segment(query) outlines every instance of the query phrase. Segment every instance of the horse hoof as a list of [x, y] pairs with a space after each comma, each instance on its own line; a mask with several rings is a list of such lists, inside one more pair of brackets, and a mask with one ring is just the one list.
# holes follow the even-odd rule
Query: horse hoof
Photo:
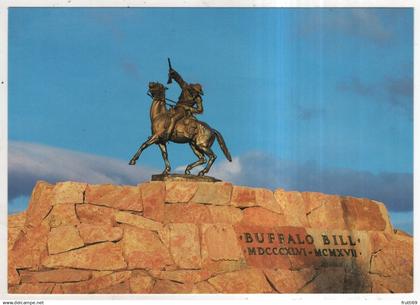
[[200, 172], [199, 171], [198, 176], [204, 176], [205, 173], [204, 172]]
[[134, 160], [130, 160], [129, 165], [135, 165], [136, 163], [136, 161]]
[[190, 170], [185, 170], [184, 174], [185, 172], [185, 175], [190, 175], [191, 174]]

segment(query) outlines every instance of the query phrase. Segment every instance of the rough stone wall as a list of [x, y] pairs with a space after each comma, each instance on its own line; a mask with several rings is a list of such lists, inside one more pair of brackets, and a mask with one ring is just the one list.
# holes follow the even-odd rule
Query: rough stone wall
[[[385, 205], [372, 200], [315, 193], [287, 192], [281, 189], [274, 190], [237, 186], [223, 182], [214, 183], [198, 182], [149, 182], [134, 186], [99, 185], [71, 182], [64, 182], [53, 185], [40, 181], [34, 188], [28, 209], [23, 213], [9, 216], [8, 233], [8, 277], [9, 293], [113, 293], [249, 293], [390, 292], [411, 292], [413, 271], [413, 237], [392, 228]], [[299, 256], [291, 252], [286, 255], [252, 255], [249, 249], [251, 235], [255, 245], [256, 231], [267, 239], [261, 245], [273, 245], [272, 239], [281, 237], [274, 232], [288, 232], [289, 242], [298, 243], [301, 236], [314, 237], [315, 241], [302, 243]], [[354, 242], [357, 246], [329, 252], [328, 248], [335, 248], [331, 239], [345, 236], [347, 242], [341, 241], [345, 245]], [[311, 253], [315, 248], [325, 248], [326, 256]], [[329, 236], [329, 244], [319, 237]]]

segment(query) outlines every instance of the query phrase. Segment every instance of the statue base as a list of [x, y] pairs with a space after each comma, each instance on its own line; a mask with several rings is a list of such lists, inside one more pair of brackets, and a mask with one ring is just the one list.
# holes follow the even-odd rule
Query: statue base
[[219, 182], [222, 181], [218, 179], [210, 176], [199, 176], [195, 175], [177, 174], [155, 174], [157, 175], [152, 175], [151, 180], [152, 181], [184, 181], [205, 182]]

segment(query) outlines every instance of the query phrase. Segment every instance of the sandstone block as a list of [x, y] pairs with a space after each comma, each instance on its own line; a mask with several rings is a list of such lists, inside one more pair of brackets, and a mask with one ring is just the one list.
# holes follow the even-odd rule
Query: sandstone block
[[152, 270], [151, 273], [154, 277], [163, 280], [168, 280], [181, 283], [196, 283], [204, 281], [208, 279], [212, 275], [210, 271], [204, 270], [176, 270], [170, 271]]
[[77, 217], [76, 213], [75, 204], [63, 204], [55, 205], [52, 210], [50, 214], [47, 216], [47, 220], [49, 224], [50, 227], [53, 228], [63, 225], [72, 225], [74, 226], [80, 223]]
[[214, 277], [209, 279], [208, 281], [218, 292], [225, 293], [267, 293], [272, 292], [272, 290], [263, 273], [263, 272], [257, 269], [246, 269], [242, 270], [218, 275]]
[[346, 269], [344, 281], [343, 293], [371, 293], [372, 291], [372, 282], [370, 277], [368, 273], [358, 270], [356, 266], [352, 269]]
[[86, 188], [85, 202], [97, 205], [101, 205], [106, 206], [117, 209], [124, 210], [136, 211], [140, 212], [144, 210], [143, 209], [141, 194], [140, 189], [136, 186], [120, 186], [109, 184], [101, 184], [97, 185], [89, 184]]
[[143, 294], [150, 293], [155, 281], [152, 277], [145, 275], [135, 275], [133, 274], [129, 280], [129, 283], [130, 289], [132, 293]]
[[375, 253], [382, 250], [388, 244], [389, 240], [387, 236], [384, 232], [378, 231], [369, 231], [368, 234], [370, 242], [370, 251], [371, 253]]
[[64, 293], [68, 294], [72, 294], [77, 293], [77, 294], [96, 293], [107, 288], [110, 288], [116, 285], [129, 280], [131, 273], [130, 271], [120, 271], [118, 272], [114, 272], [110, 274], [101, 277], [93, 278], [90, 280], [82, 282], [62, 284], [61, 286]]
[[314, 206], [313, 201], [320, 205], [311, 210], [307, 212], [307, 216], [309, 223], [310, 227], [314, 228], [333, 229], [340, 229], [344, 230], [348, 227], [346, 222], [341, 200], [339, 196], [329, 195], [317, 193], [304, 193], [303, 195], [305, 202], [310, 206]]
[[195, 224], [181, 223], [175, 224], [169, 224], [170, 236], [170, 252], [175, 262], [180, 268], [185, 269], [196, 269], [201, 267], [201, 262], [200, 243], [199, 232], [198, 228]]
[[274, 194], [271, 190], [260, 188], [256, 188], [255, 191], [256, 205], [264, 208], [279, 214], [283, 214], [284, 212], [280, 204], [275, 200]]
[[103, 225], [94, 225], [83, 223], [78, 226], [80, 236], [85, 244], [90, 244], [99, 242], [110, 241], [117, 241], [121, 239], [123, 235], [123, 229], [119, 227], [114, 227]]
[[115, 272], [111, 270], [105, 271], [101, 271], [93, 270], [92, 272], [91, 270], [92, 278], [97, 278], [102, 277], [113, 273]]
[[127, 266], [122, 255], [122, 251], [119, 245], [110, 242], [106, 242], [88, 246], [78, 249], [58, 254], [48, 256], [42, 263], [46, 268], [59, 268], [64, 267], [81, 269], [100, 270], [117, 270], [126, 268]]
[[26, 211], [25, 211], [17, 213], [8, 215], [8, 228], [20, 228], [20, 229], [24, 227], [26, 221], [27, 213]]
[[84, 203], [84, 192], [86, 188], [87, 184], [83, 183], [67, 181], [68, 182], [60, 182], [55, 185], [52, 192], [52, 204], [54, 205], [64, 203]]
[[8, 282], [7, 280], [8, 285], [16, 285], [20, 284], [21, 280], [19, 274], [15, 268], [14, 265], [14, 263], [10, 261], [10, 257], [9, 259], [8, 264]]
[[376, 201], [372, 200], [375, 204], [377, 204], [381, 213], [383, 220], [384, 218], [385, 223], [385, 227], [384, 231], [388, 233], [392, 233], [394, 230], [394, 229], [391, 222], [390, 217], [385, 205], [381, 202]]
[[164, 219], [165, 223], [212, 223], [212, 216], [209, 209], [210, 206], [200, 204], [190, 203], [184, 204], [165, 204], [165, 217]]
[[274, 227], [285, 226], [288, 222], [287, 218], [283, 215], [276, 213], [261, 207], [252, 207], [244, 210], [243, 213], [243, 217], [241, 223], [249, 225], [259, 226]]
[[52, 207], [51, 196], [52, 198], [52, 191], [54, 186], [47, 183], [43, 181], [38, 181], [32, 193], [31, 200], [30, 198], [28, 209], [26, 215], [26, 225], [31, 227], [35, 227], [40, 225], [42, 221], [47, 215], [50, 211]]
[[88, 204], [81, 205], [76, 205], [76, 212], [78, 217], [82, 223], [94, 224], [103, 225], [101, 224], [113, 226], [117, 223], [115, 219], [116, 210], [106, 207], [99, 206]]
[[49, 294], [51, 293], [54, 286], [54, 283], [24, 283], [22, 284], [14, 287], [10, 289], [9, 288], [9, 293], [16, 294]]
[[159, 222], [163, 222], [164, 216], [164, 205], [166, 193], [165, 188], [165, 182], [155, 181], [153, 182], [144, 183], [139, 186], [141, 191], [143, 204], [143, 216]]
[[333, 195], [329, 195], [318, 192], [301, 192], [303, 193], [295, 192], [286, 192], [286, 195], [291, 195], [300, 201], [301, 198], [303, 200], [304, 208], [305, 213], [307, 214], [312, 213], [310, 212], [319, 208], [328, 202], [337, 200], [337, 198], [332, 198], [328, 196], [335, 196]]
[[88, 280], [91, 278], [91, 271], [84, 270], [70, 269], [60, 269], [45, 271], [33, 272], [24, 270], [20, 271], [20, 275], [23, 283], [55, 283], [76, 282]]
[[192, 293], [199, 294], [214, 294], [219, 292], [210, 284], [206, 281], [204, 281], [202, 282], [197, 283], [193, 286]]
[[9, 250], [12, 249], [14, 244], [21, 234], [24, 234], [21, 228], [10, 228], [9, 226], [8, 231], [8, 248]]
[[214, 183], [208, 182], [199, 183], [197, 191], [193, 197], [191, 201], [197, 203], [219, 205], [230, 205], [230, 202], [232, 190], [232, 184], [224, 182], [218, 182]]
[[172, 182], [165, 182], [166, 186], [166, 193], [165, 202], [170, 203], [187, 203], [192, 199], [198, 188], [198, 182], [177, 181]]
[[238, 260], [224, 260], [214, 261], [210, 259], [203, 261], [202, 266], [202, 270], [207, 270], [210, 274], [215, 275], [217, 274], [230, 272], [237, 271], [241, 269], [247, 268], [247, 265], [244, 259], [245, 258], [242, 258]]
[[16, 268], [38, 268], [40, 265], [40, 261], [43, 256], [47, 251], [47, 240], [49, 229], [49, 227], [44, 224], [39, 225], [39, 226], [27, 229], [24, 233], [20, 234], [15, 243], [9, 254], [9, 257], [12, 257]]
[[117, 222], [132, 225], [136, 227], [148, 230], [157, 231], [158, 231], [162, 230], [163, 226], [161, 223], [152, 220], [144, 217], [126, 212], [122, 212], [120, 211], [115, 213], [115, 218]]
[[387, 227], [387, 223], [386, 223], [378, 204], [368, 199], [348, 197], [343, 197], [342, 202], [345, 213], [344, 214], [346, 223], [349, 229], [360, 230], [375, 230], [384, 231]]
[[103, 294], [129, 294], [130, 292], [129, 280], [121, 283], [115, 284], [111, 286], [97, 290], [96, 293]]
[[306, 293], [339, 293], [344, 291], [344, 286], [345, 272], [344, 268], [340, 267], [328, 267], [330, 268], [325, 268], [321, 270], [319, 274], [309, 283], [306, 286], [299, 290], [299, 292]]
[[158, 294], [174, 294], [191, 293], [193, 287], [192, 284], [188, 284], [178, 283], [172, 281], [164, 280], [157, 280], [155, 284], [152, 289], [151, 293]]
[[260, 188], [254, 188], [239, 186], [233, 186], [231, 202], [231, 205], [239, 208], [254, 207], [258, 206], [263, 207], [273, 212], [277, 213], [282, 214], [283, 212], [282, 208], [279, 203], [275, 200], [273, 192], [269, 190]]
[[306, 214], [305, 204], [301, 194], [297, 192], [287, 192], [282, 189], [277, 189], [274, 193], [275, 199], [280, 206], [282, 210], [288, 225], [293, 226], [302, 226], [306, 227], [309, 226]]
[[243, 216], [241, 209], [229, 206], [215, 206], [209, 205], [207, 207], [210, 213], [212, 223], [224, 223], [233, 224], [237, 223], [241, 221]]
[[143, 268], [144, 269], [163, 269], [165, 266], [173, 264], [171, 257], [167, 248], [162, 243], [157, 234], [151, 231], [133, 227], [125, 226], [124, 229], [124, 235], [121, 242], [124, 254], [127, 260], [129, 269]]
[[202, 227], [202, 252], [203, 258], [209, 258], [214, 261], [223, 260], [239, 260], [243, 258], [240, 246], [238, 244], [235, 232], [232, 226], [228, 224], [204, 224]]
[[280, 269], [276, 270], [272, 269], [265, 269], [264, 273], [277, 292], [282, 293], [296, 293], [314, 278], [316, 274], [315, 269], [311, 268], [305, 268], [297, 271], [293, 271], [285, 269]]
[[412, 241], [410, 242], [403, 241], [401, 240], [393, 239], [381, 249], [377, 252], [372, 255], [370, 267], [370, 273], [390, 277], [400, 275], [406, 275], [413, 276], [413, 246]]
[[53, 294], [64, 294], [64, 292], [61, 285], [60, 284], [56, 284], [53, 288], [52, 292], [50, 293]]
[[239, 186], [233, 186], [231, 201], [231, 205], [235, 206], [236, 207], [251, 207], [256, 205], [256, 195], [255, 190], [254, 188]]
[[67, 251], [73, 249], [82, 247], [84, 245], [83, 241], [80, 236], [77, 228], [71, 225], [61, 226], [56, 228], [52, 228], [48, 236], [48, 248], [49, 254], [55, 254]]
[[371, 292], [374, 293], [413, 293], [413, 280], [412, 276], [408, 275], [399, 275], [390, 277], [386, 277], [380, 276], [374, 274], [370, 276], [372, 283], [372, 288]]

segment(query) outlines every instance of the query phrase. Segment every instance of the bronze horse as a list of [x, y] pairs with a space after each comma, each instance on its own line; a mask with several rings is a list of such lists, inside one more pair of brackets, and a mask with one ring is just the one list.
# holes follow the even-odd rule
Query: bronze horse
[[[191, 115], [179, 120], [175, 126], [174, 131], [169, 139], [167, 139], [167, 134], [166, 130], [169, 124], [171, 112], [166, 107], [165, 93], [166, 87], [160, 83], [156, 82], [149, 82], [149, 92], [153, 99], [150, 110], [150, 114], [152, 134], [140, 147], [129, 162], [130, 165], [135, 165], [144, 149], [153, 144], [158, 144], [165, 163], [165, 168], [162, 174], [169, 174], [171, 169], [170, 163], [168, 159], [167, 149], [166, 144], [168, 140], [176, 143], [188, 143], [194, 153], [198, 158], [198, 160], [188, 165], [185, 170], [185, 174], [189, 175], [192, 168], [207, 163], [205, 167], [197, 175], [202, 176], [208, 173], [217, 156], [212, 150], [211, 147], [216, 138], [224, 154], [229, 161], [232, 161], [231, 156], [227, 148], [223, 138], [219, 132], [203, 122], [197, 120]], [[206, 162], [205, 154], [209, 158]]]

